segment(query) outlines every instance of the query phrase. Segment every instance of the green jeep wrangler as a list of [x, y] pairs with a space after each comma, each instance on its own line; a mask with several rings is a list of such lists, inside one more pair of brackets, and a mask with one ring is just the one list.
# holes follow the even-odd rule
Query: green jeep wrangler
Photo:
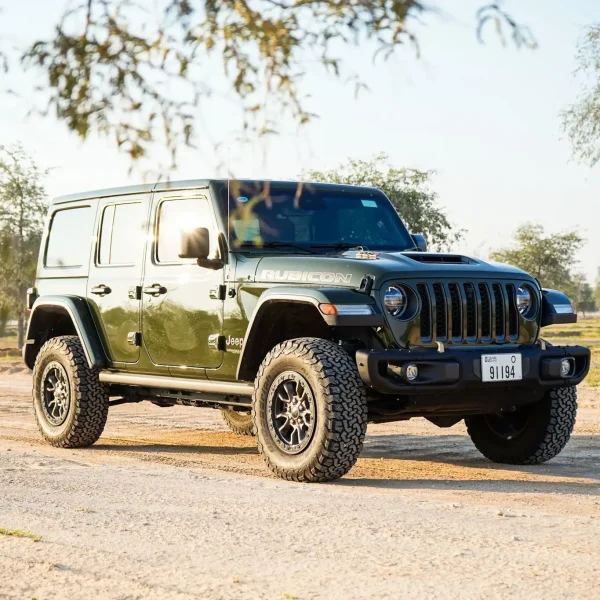
[[299, 481], [327, 481], [347, 474], [360, 454], [368, 422], [386, 422], [422, 417], [443, 428], [464, 420], [476, 448], [492, 461], [513, 464], [537, 464], [556, 456], [567, 443], [576, 419], [576, 386], [588, 373], [591, 353], [583, 347], [554, 347], [539, 337], [543, 326], [577, 321], [569, 299], [560, 292], [542, 289], [538, 281], [519, 269], [454, 254], [427, 253], [424, 237], [409, 234], [387, 197], [379, 189], [316, 183], [258, 181], [196, 180], [112, 189], [58, 198], [51, 205], [43, 238], [35, 287], [28, 291], [30, 319], [23, 359], [33, 373], [33, 403], [42, 437], [55, 446], [71, 448], [92, 445], [102, 433], [110, 406], [146, 400], [165, 408], [176, 404], [219, 408], [233, 432], [256, 435], [258, 448], [272, 472], [282, 478]]

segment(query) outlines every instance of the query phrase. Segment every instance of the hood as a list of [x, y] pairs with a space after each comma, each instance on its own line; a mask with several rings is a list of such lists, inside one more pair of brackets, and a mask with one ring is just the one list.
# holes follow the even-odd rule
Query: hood
[[404, 252], [365, 252], [350, 250], [338, 254], [320, 255], [277, 255], [263, 256], [258, 262], [255, 273], [255, 282], [337, 286], [358, 288], [363, 277], [368, 275], [374, 278], [374, 289], [378, 289], [387, 280], [404, 277], [443, 278], [451, 277], [486, 279], [520, 278], [532, 280], [524, 271], [508, 265], [489, 263], [482, 260], [455, 254]]

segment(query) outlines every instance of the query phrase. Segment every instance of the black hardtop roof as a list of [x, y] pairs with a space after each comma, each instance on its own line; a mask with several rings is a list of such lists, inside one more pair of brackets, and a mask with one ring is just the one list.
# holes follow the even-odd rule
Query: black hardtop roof
[[[206, 188], [213, 183], [221, 183], [226, 184], [228, 179], [209, 179], [181, 180], [176, 181], [116, 187], [65, 195], [55, 198], [51, 204], [59, 204], [84, 200], [144, 193]], [[243, 184], [259, 184], [268, 183], [273, 186], [280, 187], [295, 187], [300, 183], [309, 184], [317, 189], [335, 189], [339, 190], [348, 189], [365, 189], [371, 192], [380, 191], [376, 188], [365, 186], [356, 186], [345, 184], [337, 184], [307, 181], [286, 181], [264, 180], [239, 179], [234, 180]]]

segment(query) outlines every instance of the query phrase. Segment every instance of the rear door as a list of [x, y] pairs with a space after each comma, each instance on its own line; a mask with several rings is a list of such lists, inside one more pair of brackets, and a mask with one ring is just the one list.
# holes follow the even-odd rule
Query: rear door
[[220, 367], [223, 357], [222, 336], [224, 269], [214, 270], [198, 266], [196, 260], [178, 258], [182, 231], [200, 227], [209, 228], [211, 239], [211, 256], [217, 253], [217, 229], [215, 216], [207, 192], [202, 190], [182, 193], [167, 192], [155, 194], [153, 200], [154, 241], [146, 256], [143, 290], [143, 339], [153, 364], [169, 366], [174, 374], [193, 367], [214, 369]]
[[106, 347], [107, 354], [113, 363], [134, 363], [138, 361], [140, 353], [141, 331], [141, 287], [143, 260], [150, 198], [149, 193], [129, 196], [103, 199], [100, 203], [97, 224], [97, 241], [88, 279], [87, 295]]

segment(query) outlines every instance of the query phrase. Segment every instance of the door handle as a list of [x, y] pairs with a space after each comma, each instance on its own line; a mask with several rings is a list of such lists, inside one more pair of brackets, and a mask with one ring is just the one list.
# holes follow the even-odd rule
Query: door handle
[[163, 286], [159, 284], [154, 284], [150, 286], [148, 286], [143, 288], [143, 293], [152, 296], [158, 296], [167, 292], [167, 289]]
[[96, 295], [103, 296], [111, 293], [111, 288], [103, 284], [96, 286], [91, 289], [91, 293]]

